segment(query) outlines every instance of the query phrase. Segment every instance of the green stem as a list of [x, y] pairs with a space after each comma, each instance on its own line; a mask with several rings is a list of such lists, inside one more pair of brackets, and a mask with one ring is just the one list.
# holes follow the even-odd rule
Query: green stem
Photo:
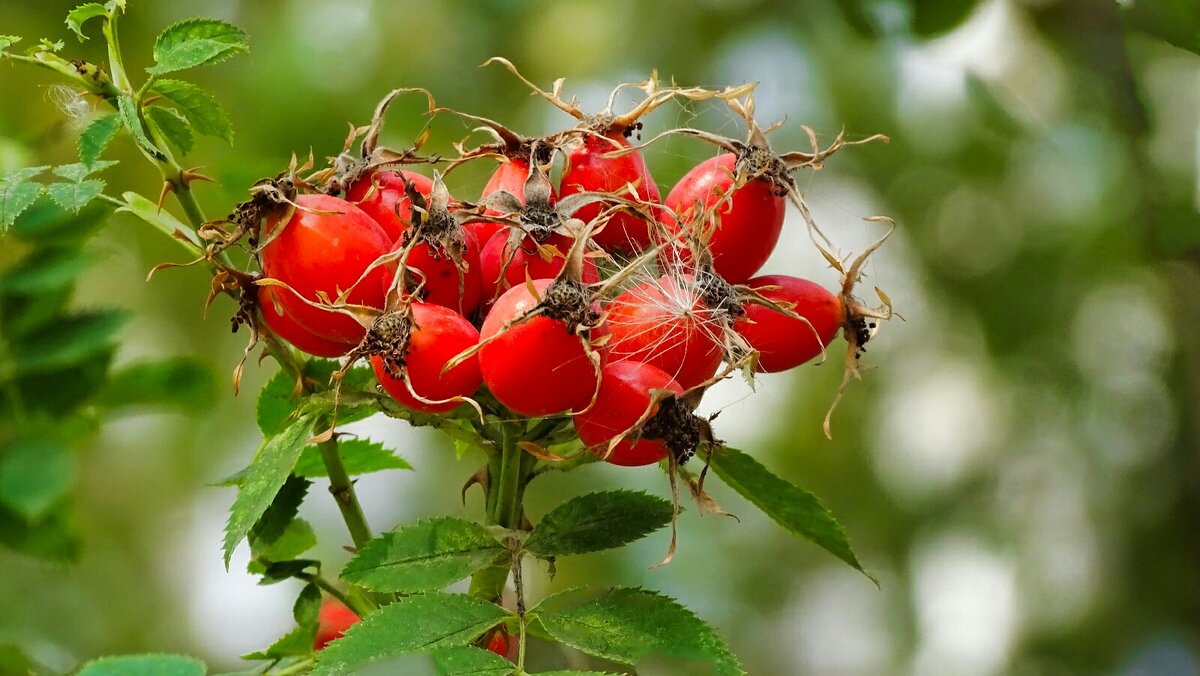
[[355, 492], [354, 485], [347, 472], [341, 457], [336, 439], [317, 444], [330, 480], [330, 491], [334, 497], [356, 548], [361, 549], [372, 539], [372, 534]]
[[302, 573], [296, 576], [297, 578], [314, 584], [330, 596], [336, 599], [351, 609], [357, 614], [363, 616], [372, 609], [368, 607], [365, 607], [337, 588], [324, 577], [313, 573]]
[[273, 670], [266, 673], [270, 676], [289, 676], [302, 673], [311, 668], [314, 662], [314, 658], [307, 658], [279, 670]]
[[[517, 446], [519, 439], [514, 426], [505, 424], [502, 429], [498, 452], [493, 452], [489, 458], [485, 519], [485, 523], [515, 530], [521, 528], [523, 513], [523, 499], [525, 487], [530, 477], [532, 457]], [[506, 560], [477, 572], [472, 578], [470, 594], [496, 603], [501, 599], [510, 571], [512, 561]]]

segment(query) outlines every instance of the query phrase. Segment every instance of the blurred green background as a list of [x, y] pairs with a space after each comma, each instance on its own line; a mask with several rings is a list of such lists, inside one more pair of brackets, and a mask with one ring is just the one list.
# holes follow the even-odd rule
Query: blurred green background
[[[544, 87], [560, 76], [588, 109], [599, 110], [614, 83], [644, 79], [652, 67], [683, 84], [724, 85], [756, 80], [759, 120], [788, 119], [771, 140], [779, 150], [807, 149], [802, 123], [828, 141], [844, 128], [851, 140], [883, 132], [892, 142], [849, 148], [797, 179], [819, 223], [844, 254], [859, 251], [882, 232], [867, 216], [891, 215], [900, 227], [866, 270], [906, 319], [885, 325], [867, 355], [875, 368], [853, 387], [834, 419], [834, 441], [823, 439], [820, 422], [841, 375], [836, 362], [763, 378], [756, 394], [737, 381], [720, 385], [705, 400], [719, 436], [821, 496], [843, 523], [881, 589], [816, 547], [795, 540], [714, 480], [713, 495], [741, 521], [686, 512], [676, 560], [658, 568], [670, 537], [663, 532], [627, 550], [562, 562], [552, 583], [539, 573], [536, 596], [574, 584], [640, 584], [674, 595], [718, 627], [752, 674], [1200, 674], [1200, 213], [1200, 55], [1200, 10], [1193, 1], [987, 0], [980, 2], [873, 0], [822, 3], [736, 1], [376, 2], [219, 0], [202, 3], [132, 1], [122, 29], [129, 68], [146, 66], [153, 37], [169, 22], [201, 13], [233, 21], [250, 34], [251, 54], [190, 74], [222, 100], [238, 133], [233, 147], [205, 139], [192, 157], [221, 183], [196, 189], [210, 218], [227, 212], [255, 179], [280, 172], [293, 152], [323, 157], [339, 151], [349, 122], [365, 124], [376, 101], [392, 87], [426, 86], [441, 104], [494, 118], [532, 135], [573, 124], [498, 68], [477, 68], [488, 56], [505, 55]], [[201, 656], [215, 669], [238, 667], [238, 655], [264, 646], [290, 628], [295, 587], [256, 587], [240, 550], [227, 574], [218, 550], [232, 491], [210, 485], [247, 462], [257, 444], [252, 395], [274, 366], [248, 367], [243, 392], [197, 414], [135, 414], [110, 420], [83, 453], [74, 502], [84, 547], [78, 564], [49, 563], [0, 550], [0, 643], [20, 644], [46, 665], [65, 671], [98, 654], [171, 650]], [[201, 316], [209, 277], [199, 268], [165, 271], [146, 284], [148, 268], [179, 256], [171, 242], [124, 214], [89, 243], [97, 258], [72, 303], [133, 310], [116, 361], [195, 354], [226, 375], [241, 356], [245, 336], [229, 334], [227, 298]], [[376, 530], [435, 514], [479, 515], [478, 496], [460, 505], [457, 491], [481, 458], [456, 456], [442, 439], [391, 420], [370, 420], [354, 428], [395, 448], [418, 469], [367, 476], [358, 488]], [[81, 111], [47, 71], [0, 61], [0, 169], [73, 160]], [[530, 510], [537, 516], [566, 497], [597, 486], [637, 487], [668, 495], [663, 473], [595, 465], [530, 486]], [[77, 43], [61, 21], [73, 2], [1, 0], [0, 32], [67, 40], [65, 54], [100, 59], [102, 42]], [[782, 244], [765, 270], [837, 284], [792, 212]], [[667, 106], [647, 118], [646, 134], [686, 125], [740, 137], [744, 127], [716, 105]], [[690, 166], [715, 152], [700, 142], [682, 140], [653, 145], [646, 158], [664, 193]], [[158, 177], [124, 137], [113, 156], [124, 162], [105, 174], [111, 190], [157, 194]], [[303, 510], [322, 535], [322, 555], [338, 562], [348, 541], [331, 499], [318, 489]], [[383, 140], [402, 148], [422, 126], [420, 100], [396, 106]], [[469, 128], [449, 117], [437, 121], [431, 147], [446, 152]], [[451, 191], [474, 199], [489, 166], [454, 173]], [[678, 673], [677, 665], [654, 664], [644, 673]]]

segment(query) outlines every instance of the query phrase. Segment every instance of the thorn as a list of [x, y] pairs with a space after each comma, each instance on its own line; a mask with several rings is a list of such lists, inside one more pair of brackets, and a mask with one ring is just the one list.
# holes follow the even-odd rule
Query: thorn
[[156, 206], [158, 212], [162, 212], [163, 205], [168, 194], [175, 191], [175, 187], [173, 183], [165, 180], [159, 195]]
[[180, 180], [185, 186], [189, 186], [194, 181], [210, 182], [215, 184], [218, 183], [215, 179], [199, 172], [202, 167], [198, 166], [193, 168], [185, 170], [181, 173]]

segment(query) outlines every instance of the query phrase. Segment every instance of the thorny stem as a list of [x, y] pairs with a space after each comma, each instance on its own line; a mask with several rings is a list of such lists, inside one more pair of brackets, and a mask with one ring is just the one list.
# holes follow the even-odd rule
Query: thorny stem
[[[523, 518], [523, 499], [525, 487], [532, 475], [532, 462], [534, 458], [518, 447], [519, 436], [514, 425], [502, 424], [499, 451], [490, 454], [488, 465], [485, 523], [514, 530], [520, 528]], [[511, 567], [511, 561], [503, 561], [480, 571], [471, 579], [470, 594], [495, 602], [501, 600]]]
[[355, 492], [353, 483], [348, 474], [339, 452], [337, 441], [333, 439], [317, 444], [330, 480], [329, 490], [334, 497], [356, 548], [361, 549], [373, 538], [364, 514]]

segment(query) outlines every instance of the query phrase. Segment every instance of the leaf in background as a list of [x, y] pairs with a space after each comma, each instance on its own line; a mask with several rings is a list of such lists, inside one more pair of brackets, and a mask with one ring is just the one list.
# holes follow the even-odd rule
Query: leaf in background
[[35, 524], [30, 524], [21, 517], [0, 505], [0, 544], [25, 555], [53, 561], [66, 562], [75, 562], [79, 559], [81, 548], [81, 538], [67, 510], [61, 506], [55, 509]]
[[126, 323], [128, 316], [125, 312], [113, 310], [82, 313], [61, 318], [54, 326], [54, 330], [26, 337], [12, 345], [11, 350], [15, 353], [14, 364], [18, 374], [41, 372], [75, 365], [108, 348], [114, 340], [117, 333]]
[[91, 179], [75, 183], [54, 183], [47, 186], [46, 191], [53, 200], [64, 209], [73, 212], [78, 212], [85, 206], [102, 193], [106, 185], [104, 181], [99, 179]]
[[218, 62], [237, 54], [248, 51], [245, 32], [233, 25], [219, 20], [197, 18], [184, 20], [171, 25], [158, 36], [153, 49], [153, 54], [156, 65], [147, 69], [150, 74], [162, 74]]
[[30, 182], [30, 180], [46, 170], [47, 166], [40, 166], [13, 171], [0, 178], [0, 234], [4, 233], [13, 223], [19, 215], [33, 204], [41, 194], [43, 187], [38, 183]]
[[279, 434], [265, 441], [263, 449], [243, 480], [227, 521], [223, 547], [225, 564], [227, 569], [233, 550], [266, 511], [286, 482], [297, 459], [311, 436], [315, 422], [312, 417], [303, 417], [292, 424]]
[[138, 114], [137, 106], [131, 96], [127, 95], [117, 96], [117, 105], [123, 126], [131, 133], [140, 148], [156, 160], [165, 161], [165, 157], [148, 136]]
[[1123, 18], [1129, 25], [1180, 48], [1200, 55], [1200, 14], [1197, 10], [1194, 0], [1155, 0], [1139, 2], [1118, 2], [1117, 6]]
[[196, 412], [208, 409], [216, 402], [218, 395], [217, 376], [207, 364], [193, 357], [180, 356], [159, 361], [134, 363], [123, 367], [115, 372], [99, 399], [99, 403], [111, 409], [131, 407], [164, 407], [175, 408], [183, 412]]
[[546, 557], [594, 552], [621, 546], [641, 538], [669, 524], [672, 517], [671, 502], [658, 497], [635, 491], [616, 490], [588, 494], [574, 498], [550, 511], [536, 526], [525, 543], [525, 549], [538, 556]]
[[23, 676], [35, 674], [33, 662], [29, 658], [20, 648], [14, 645], [0, 645], [0, 674], [11, 674], [15, 676]]
[[77, 276], [94, 262], [94, 257], [78, 248], [45, 247], [36, 249], [18, 263], [0, 273], [0, 294], [29, 296], [47, 293], [69, 287], [73, 284]]
[[89, 19], [102, 17], [106, 18], [109, 16], [108, 11], [104, 6], [99, 3], [92, 2], [81, 5], [70, 11], [67, 16], [65, 21], [68, 26], [78, 37], [81, 42], [88, 39], [86, 35], [82, 32], [82, 27]]
[[342, 579], [373, 591], [409, 593], [444, 588], [507, 556], [507, 551], [482, 525], [455, 517], [440, 517], [416, 523], [370, 541], [345, 566], [341, 575]]
[[435, 650], [431, 653], [434, 662], [435, 672], [438, 676], [509, 676], [513, 671], [514, 665], [503, 657], [484, 649], [472, 646], [461, 646]]
[[[390, 469], [414, 469], [407, 461], [385, 448], [382, 444], [365, 439], [344, 439], [338, 439], [338, 448], [347, 472], [351, 477]], [[308, 478], [325, 477], [327, 472], [318, 447], [307, 447], [300, 457], [294, 470], [296, 475]]]
[[190, 227], [186, 226], [167, 211], [159, 209], [156, 204], [137, 193], [127, 192], [122, 194], [125, 204], [117, 209], [118, 212], [127, 212], [132, 214], [170, 236], [173, 240], [180, 241], [180, 245], [188, 249], [189, 253], [195, 253], [195, 250], [179, 239], [178, 235], [182, 235], [186, 241], [197, 247], [202, 247], [200, 243]]
[[713, 451], [710, 467], [723, 481], [788, 531], [810, 540], [861, 572], [874, 582], [875, 578], [865, 571], [852, 550], [844, 528], [813, 494], [773, 474], [749, 455], [735, 449], [724, 447]]
[[188, 122], [175, 111], [164, 107], [153, 106], [146, 109], [147, 122], [173, 147], [182, 155], [188, 154], [194, 146], [194, 136]]
[[501, 622], [509, 614], [503, 608], [471, 596], [459, 594], [430, 593], [401, 598], [368, 615], [349, 629], [343, 637], [329, 644], [318, 656], [314, 676], [344, 674], [373, 663], [411, 653], [446, 647], [467, 645]]
[[81, 363], [64, 368], [27, 374], [16, 379], [16, 384], [27, 408], [32, 411], [39, 411], [60, 418], [87, 404], [105, 385], [113, 352], [111, 347], [101, 352], [91, 355]]
[[738, 661], [718, 634], [708, 625], [674, 600], [650, 591], [633, 588], [617, 588], [591, 602], [561, 610], [540, 611], [538, 618], [541, 628], [557, 641], [591, 655], [632, 665], [652, 654], [688, 659], [700, 659], [712, 662], [720, 676], [745, 674]]
[[42, 245], [58, 244], [76, 246], [85, 241], [101, 227], [113, 213], [111, 206], [104, 202], [93, 202], [77, 214], [66, 211], [50, 200], [43, 200], [36, 203], [16, 219], [11, 229], [11, 233], [25, 241]]
[[11, 35], [0, 35], [0, 53], [2, 53], [9, 47], [21, 41], [23, 39], [19, 36]]
[[207, 669], [203, 662], [194, 658], [180, 655], [158, 654], [147, 654], [98, 658], [88, 662], [75, 676], [205, 676]]
[[157, 94], [172, 105], [192, 126], [198, 134], [221, 138], [230, 144], [233, 140], [233, 128], [230, 119], [217, 100], [211, 93], [194, 84], [177, 80], [160, 80], [151, 87], [151, 91]]
[[81, 161], [85, 164], [90, 164], [96, 162], [105, 149], [121, 128], [121, 118], [116, 114], [108, 114], [97, 118], [89, 124], [79, 137], [77, 145]]
[[35, 522], [44, 516], [49, 509], [68, 495], [76, 474], [76, 461], [72, 451], [56, 441], [44, 437], [20, 437], [10, 440], [0, 451], [0, 502], [30, 521]]
[[941, 0], [937, 2], [929, 2], [922, 0], [910, 0], [907, 4], [911, 12], [911, 26], [914, 33], [921, 37], [928, 38], [951, 31], [965, 21], [975, 9], [980, 0]]

